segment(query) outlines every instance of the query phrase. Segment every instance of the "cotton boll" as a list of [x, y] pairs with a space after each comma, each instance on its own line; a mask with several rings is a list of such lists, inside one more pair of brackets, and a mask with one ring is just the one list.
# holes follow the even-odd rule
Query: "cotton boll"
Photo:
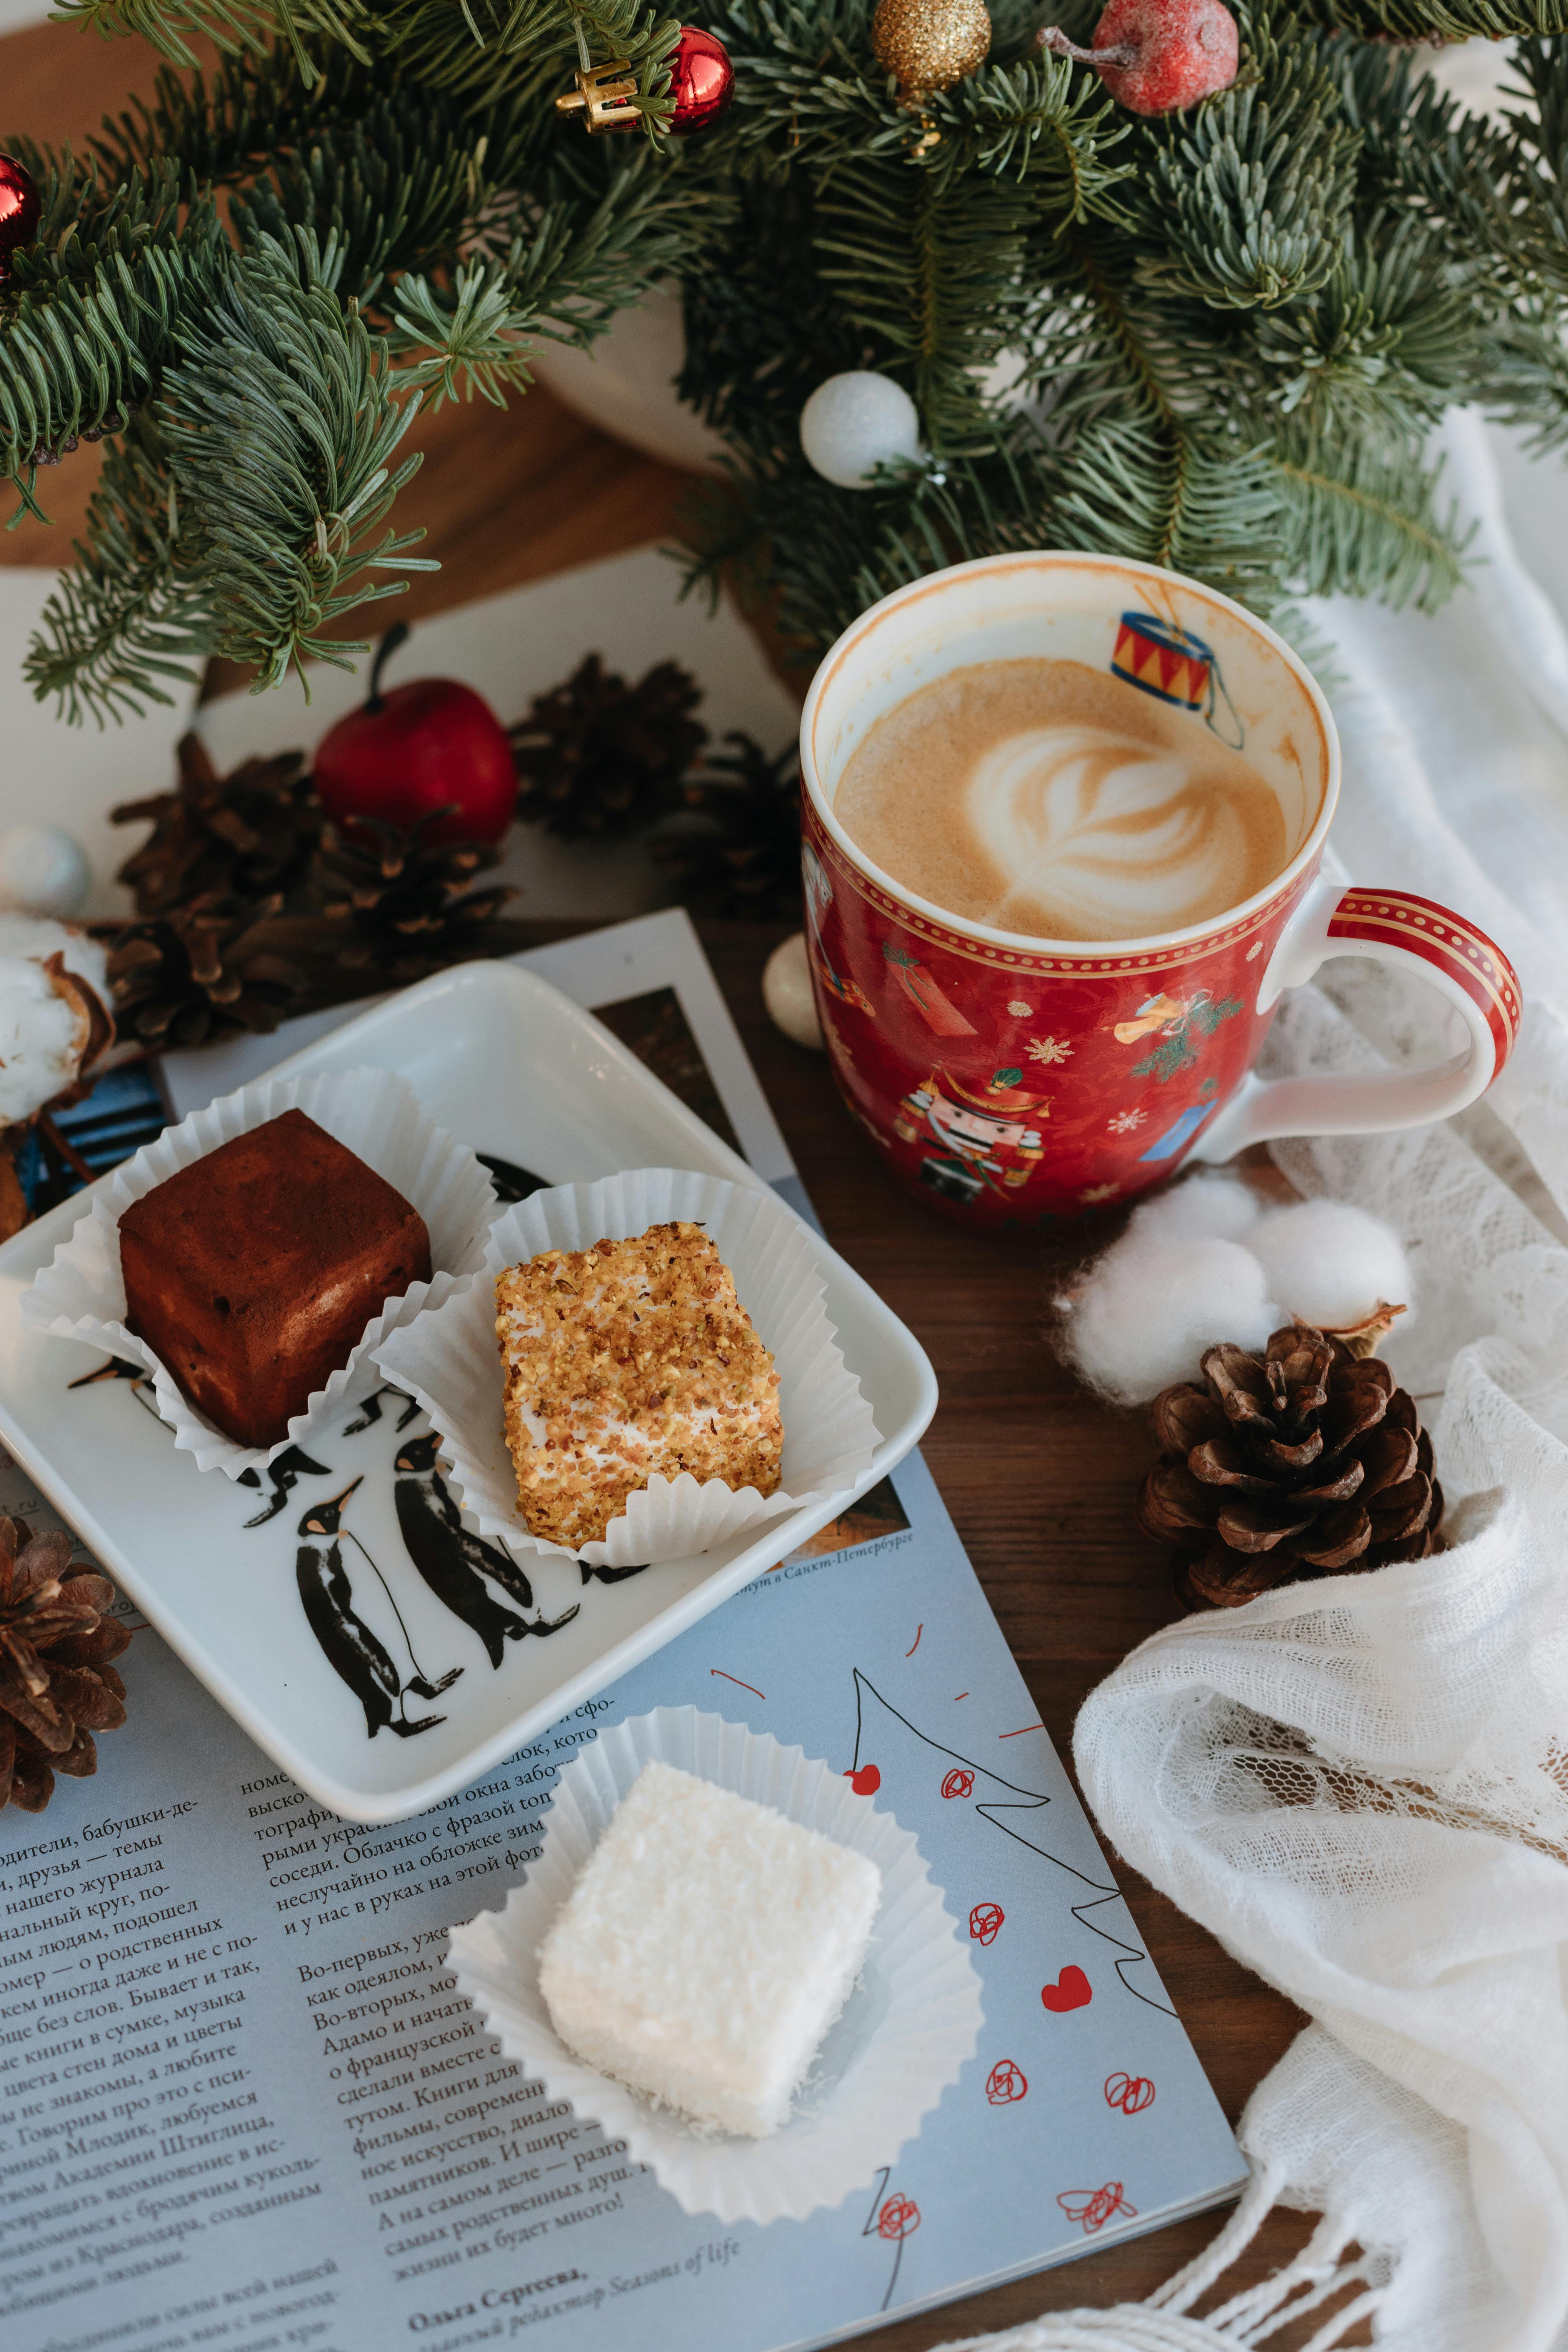
[[1188, 1179], [1139, 1206], [1131, 1217], [1130, 1229], [1142, 1236], [1239, 1239], [1259, 1220], [1260, 1201], [1245, 1184], [1229, 1178], [1198, 1176]]
[[80, 1078], [86, 1060], [100, 1050], [112, 1033], [107, 1013], [110, 997], [105, 949], [81, 932], [57, 921], [0, 914], [0, 1126], [25, 1121]]
[[1258, 1350], [1286, 1318], [1273, 1301], [1259, 1261], [1246, 1248], [1224, 1237], [1153, 1234], [1133, 1228], [1095, 1262], [1073, 1303], [1066, 1331], [1065, 1349], [1084, 1379], [1119, 1404], [1146, 1402], [1172, 1383], [1195, 1378], [1205, 1349], [1224, 1339]]
[[1318, 1200], [1268, 1212], [1245, 1237], [1245, 1247], [1258, 1259], [1269, 1290], [1295, 1318], [1322, 1328], [1343, 1329], [1360, 1323], [1382, 1301], [1395, 1305], [1411, 1303], [1413, 1290], [1410, 1268], [1398, 1236], [1385, 1223], [1352, 1204]]

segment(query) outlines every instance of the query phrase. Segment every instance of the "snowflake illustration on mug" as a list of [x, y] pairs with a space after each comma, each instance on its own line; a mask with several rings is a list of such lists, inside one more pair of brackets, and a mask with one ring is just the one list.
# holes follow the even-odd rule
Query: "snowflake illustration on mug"
[[1133, 1132], [1144, 1122], [1148, 1115], [1144, 1108], [1130, 1108], [1111, 1116], [1107, 1122], [1109, 1131], [1114, 1134], [1128, 1134]]
[[1107, 1182], [1086, 1189], [1079, 1195], [1080, 1203], [1085, 1206], [1098, 1205], [1115, 1198], [1120, 1187], [1114, 1182]]
[[1012, 1018], [1020, 1019], [1030, 1017], [1034, 1011], [1033, 1005], [1020, 999], [1010, 1000], [1005, 1010]]
[[1026, 1048], [1028, 1057], [1037, 1062], [1049, 1065], [1064, 1063], [1074, 1051], [1069, 1042], [1051, 1036], [1031, 1038]]

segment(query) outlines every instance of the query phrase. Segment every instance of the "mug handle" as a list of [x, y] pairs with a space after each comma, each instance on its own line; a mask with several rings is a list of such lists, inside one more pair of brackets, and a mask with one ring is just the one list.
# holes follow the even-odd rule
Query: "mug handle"
[[1403, 891], [1367, 889], [1320, 877], [1308, 889], [1281, 933], [1260, 983], [1256, 1011], [1269, 1013], [1286, 988], [1302, 983], [1334, 955], [1365, 955], [1407, 972], [1438, 990], [1460, 1014], [1468, 1034], [1460, 1052], [1426, 1069], [1263, 1081], [1251, 1073], [1189, 1155], [1196, 1161], [1223, 1162], [1248, 1145], [1276, 1138], [1380, 1132], [1426, 1124], [1457, 1113], [1479, 1097], [1500, 1073], [1515, 1045], [1521, 1012], [1521, 984], [1506, 956], [1486, 934], [1440, 904]]

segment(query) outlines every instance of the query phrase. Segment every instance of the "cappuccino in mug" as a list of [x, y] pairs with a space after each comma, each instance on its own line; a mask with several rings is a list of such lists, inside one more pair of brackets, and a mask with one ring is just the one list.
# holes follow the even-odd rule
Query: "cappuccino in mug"
[[1115, 675], [1074, 660], [1034, 657], [984, 661], [932, 679], [876, 721], [851, 754], [833, 800], [834, 813], [858, 847], [898, 884], [960, 919], [1047, 940], [1122, 940], [1180, 929], [1246, 902], [1284, 870], [1300, 845], [1278, 794], [1258, 770], [1186, 711], [1153, 698]]

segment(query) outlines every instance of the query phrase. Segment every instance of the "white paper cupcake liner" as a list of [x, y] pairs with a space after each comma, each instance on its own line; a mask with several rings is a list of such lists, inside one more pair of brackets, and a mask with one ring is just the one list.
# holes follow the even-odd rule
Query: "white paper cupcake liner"
[[[689, 2214], [764, 2223], [838, 2204], [891, 2163], [975, 2052], [983, 2014], [979, 1979], [965, 1943], [910, 1834], [831, 1768], [764, 1734], [689, 1706], [658, 1709], [604, 1731], [563, 1769], [545, 1821], [542, 1854], [499, 1912], [487, 1912], [450, 1932], [448, 1966], [508, 2055], [646, 2164]], [[883, 1874], [882, 1895], [860, 1981], [825, 2043], [790, 2122], [768, 2140], [700, 2134], [668, 2110], [585, 2066], [556, 2037], [538, 1985], [537, 1951], [599, 1836], [646, 1763], [658, 1759], [753, 1800], [869, 1857]]]
[[[426, 1118], [407, 1083], [394, 1072], [367, 1068], [346, 1073], [258, 1080], [191, 1115], [124, 1162], [20, 1301], [23, 1324], [147, 1366], [159, 1413], [202, 1471], [220, 1467], [231, 1479], [265, 1465], [291, 1444], [310, 1448], [312, 1434], [379, 1381], [370, 1351], [392, 1330], [411, 1324], [429, 1306], [438, 1307], [482, 1265], [486, 1236], [496, 1206], [495, 1192], [475, 1154]], [[434, 1279], [413, 1285], [370, 1322], [347, 1360], [289, 1423], [285, 1436], [269, 1449], [242, 1445], [217, 1430], [183, 1394], [156, 1354], [124, 1325], [127, 1306], [118, 1238], [119, 1219], [128, 1207], [171, 1176], [220, 1146], [296, 1107], [359, 1157], [417, 1208], [429, 1233]]]
[[495, 1331], [494, 1277], [546, 1249], [581, 1250], [599, 1240], [635, 1238], [655, 1223], [680, 1220], [701, 1223], [733, 1276], [738, 1296], [775, 1363], [784, 1433], [780, 1489], [765, 1499], [753, 1486], [734, 1491], [721, 1480], [656, 1475], [631, 1495], [602, 1540], [584, 1545], [578, 1556], [595, 1566], [628, 1567], [693, 1556], [757, 1523], [850, 1488], [870, 1465], [879, 1437], [870, 1406], [837, 1347], [811, 1236], [804, 1223], [772, 1194], [689, 1171], [647, 1170], [540, 1192], [506, 1210], [491, 1228], [481, 1280], [378, 1346], [375, 1360], [385, 1377], [416, 1396], [441, 1436], [454, 1491], [481, 1532], [517, 1551], [572, 1555], [567, 1547], [529, 1535], [520, 1510], [515, 1470], [503, 1433], [504, 1375]]

